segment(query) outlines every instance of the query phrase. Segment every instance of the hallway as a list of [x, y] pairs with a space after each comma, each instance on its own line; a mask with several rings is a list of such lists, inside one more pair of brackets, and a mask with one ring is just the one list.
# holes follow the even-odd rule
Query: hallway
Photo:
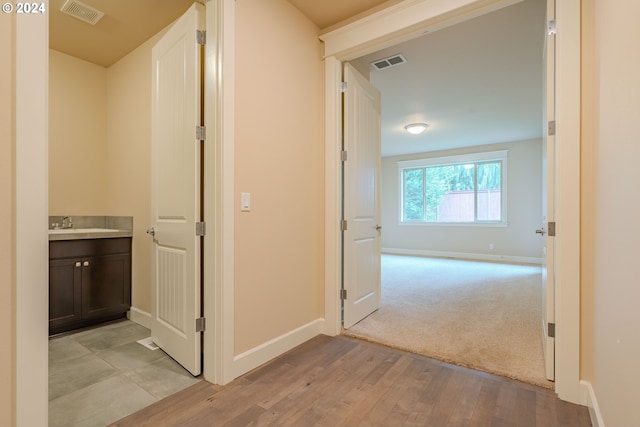
[[581, 427], [591, 426], [588, 408], [562, 401], [550, 390], [441, 362], [421, 356], [342, 336], [330, 338], [321, 334], [272, 361], [224, 386], [213, 385], [203, 381], [111, 425], [115, 427], [151, 426], [156, 427], [249, 426], [381, 426], [480, 426]]

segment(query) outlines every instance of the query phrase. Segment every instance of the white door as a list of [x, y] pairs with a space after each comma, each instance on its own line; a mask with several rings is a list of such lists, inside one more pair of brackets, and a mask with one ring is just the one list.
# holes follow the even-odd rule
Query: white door
[[344, 149], [348, 158], [344, 161], [343, 204], [346, 229], [343, 233], [344, 254], [343, 259], [343, 287], [346, 292], [346, 297], [343, 301], [343, 327], [349, 328], [379, 308], [381, 293], [380, 260], [381, 245], [380, 230], [381, 217], [380, 213], [381, 111], [379, 91], [350, 65], [345, 63], [344, 77], [347, 87], [344, 97]]
[[201, 374], [201, 332], [197, 332], [196, 321], [201, 316], [201, 237], [196, 237], [196, 223], [201, 219], [201, 143], [196, 136], [196, 126], [201, 125], [201, 47], [197, 41], [197, 30], [204, 30], [204, 6], [196, 3], [178, 20], [152, 50], [152, 228], [149, 233], [153, 235], [152, 264], [152, 340], [194, 375]]
[[[543, 208], [542, 227], [538, 232], [545, 238], [545, 244], [543, 249], [542, 288], [542, 325], [543, 343], [546, 377], [550, 380], [555, 380], [555, 283], [554, 260], [554, 237], [549, 234], [554, 234], [554, 230], [549, 227], [549, 223], [555, 224], [555, 205], [554, 201], [555, 175], [555, 139], [554, 132], [549, 132], [548, 123], [555, 120], [555, 37], [553, 29], [548, 28], [545, 45], [544, 58], [545, 67], [543, 88], [544, 92], [544, 106], [545, 110], [543, 116], [544, 121], [543, 156], [543, 196], [542, 204]], [[555, 0], [547, 0], [547, 24], [555, 19]]]

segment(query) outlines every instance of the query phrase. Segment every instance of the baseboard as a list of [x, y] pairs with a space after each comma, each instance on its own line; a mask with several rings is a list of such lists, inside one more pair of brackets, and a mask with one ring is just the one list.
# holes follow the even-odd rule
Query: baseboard
[[581, 384], [586, 387], [588, 392], [587, 397], [587, 404], [589, 411], [592, 424], [593, 427], [605, 427], [605, 425], [598, 405], [596, 396], [591, 383], [583, 380]]
[[131, 307], [127, 317], [131, 320], [151, 330], [151, 314], [136, 308], [137, 307]]
[[518, 263], [540, 265], [542, 264], [542, 258], [530, 257], [525, 257], [502, 255], [480, 254], [473, 253], [453, 252], [422, 250], [409, 249], [391, 248], [382, 248], [382, 254], [388, 254], [418, 256], [448, 258], [487, 261], [495, 262]]
[[233, 370], [233, 376], [236, 378], [253, 369], [267, 362], [293, 348], [322, 333], [324, 325], [325, 319], [320, 318], [254, 348], [234, 357]]

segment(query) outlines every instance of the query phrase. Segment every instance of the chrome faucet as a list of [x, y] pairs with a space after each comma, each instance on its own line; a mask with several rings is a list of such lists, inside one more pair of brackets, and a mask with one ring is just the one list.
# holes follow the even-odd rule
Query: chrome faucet
[[64, 229], [69, 229], [73, 227], [73, 222], [71, 217], [70, 216], [66, 216], [62, 218], [62, 224], [61, 228]]

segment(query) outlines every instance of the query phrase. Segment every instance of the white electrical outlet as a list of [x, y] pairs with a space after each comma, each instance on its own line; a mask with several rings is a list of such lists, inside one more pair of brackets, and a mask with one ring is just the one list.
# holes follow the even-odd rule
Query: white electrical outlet
[[251, 209], [251, 194], [249, 193], [241, 193], [241, 211], [244, 212], [249, 212]]
[[489, 249], [492, 250], [494, 249], [494, 244], [492, 243], [489, 244]]

